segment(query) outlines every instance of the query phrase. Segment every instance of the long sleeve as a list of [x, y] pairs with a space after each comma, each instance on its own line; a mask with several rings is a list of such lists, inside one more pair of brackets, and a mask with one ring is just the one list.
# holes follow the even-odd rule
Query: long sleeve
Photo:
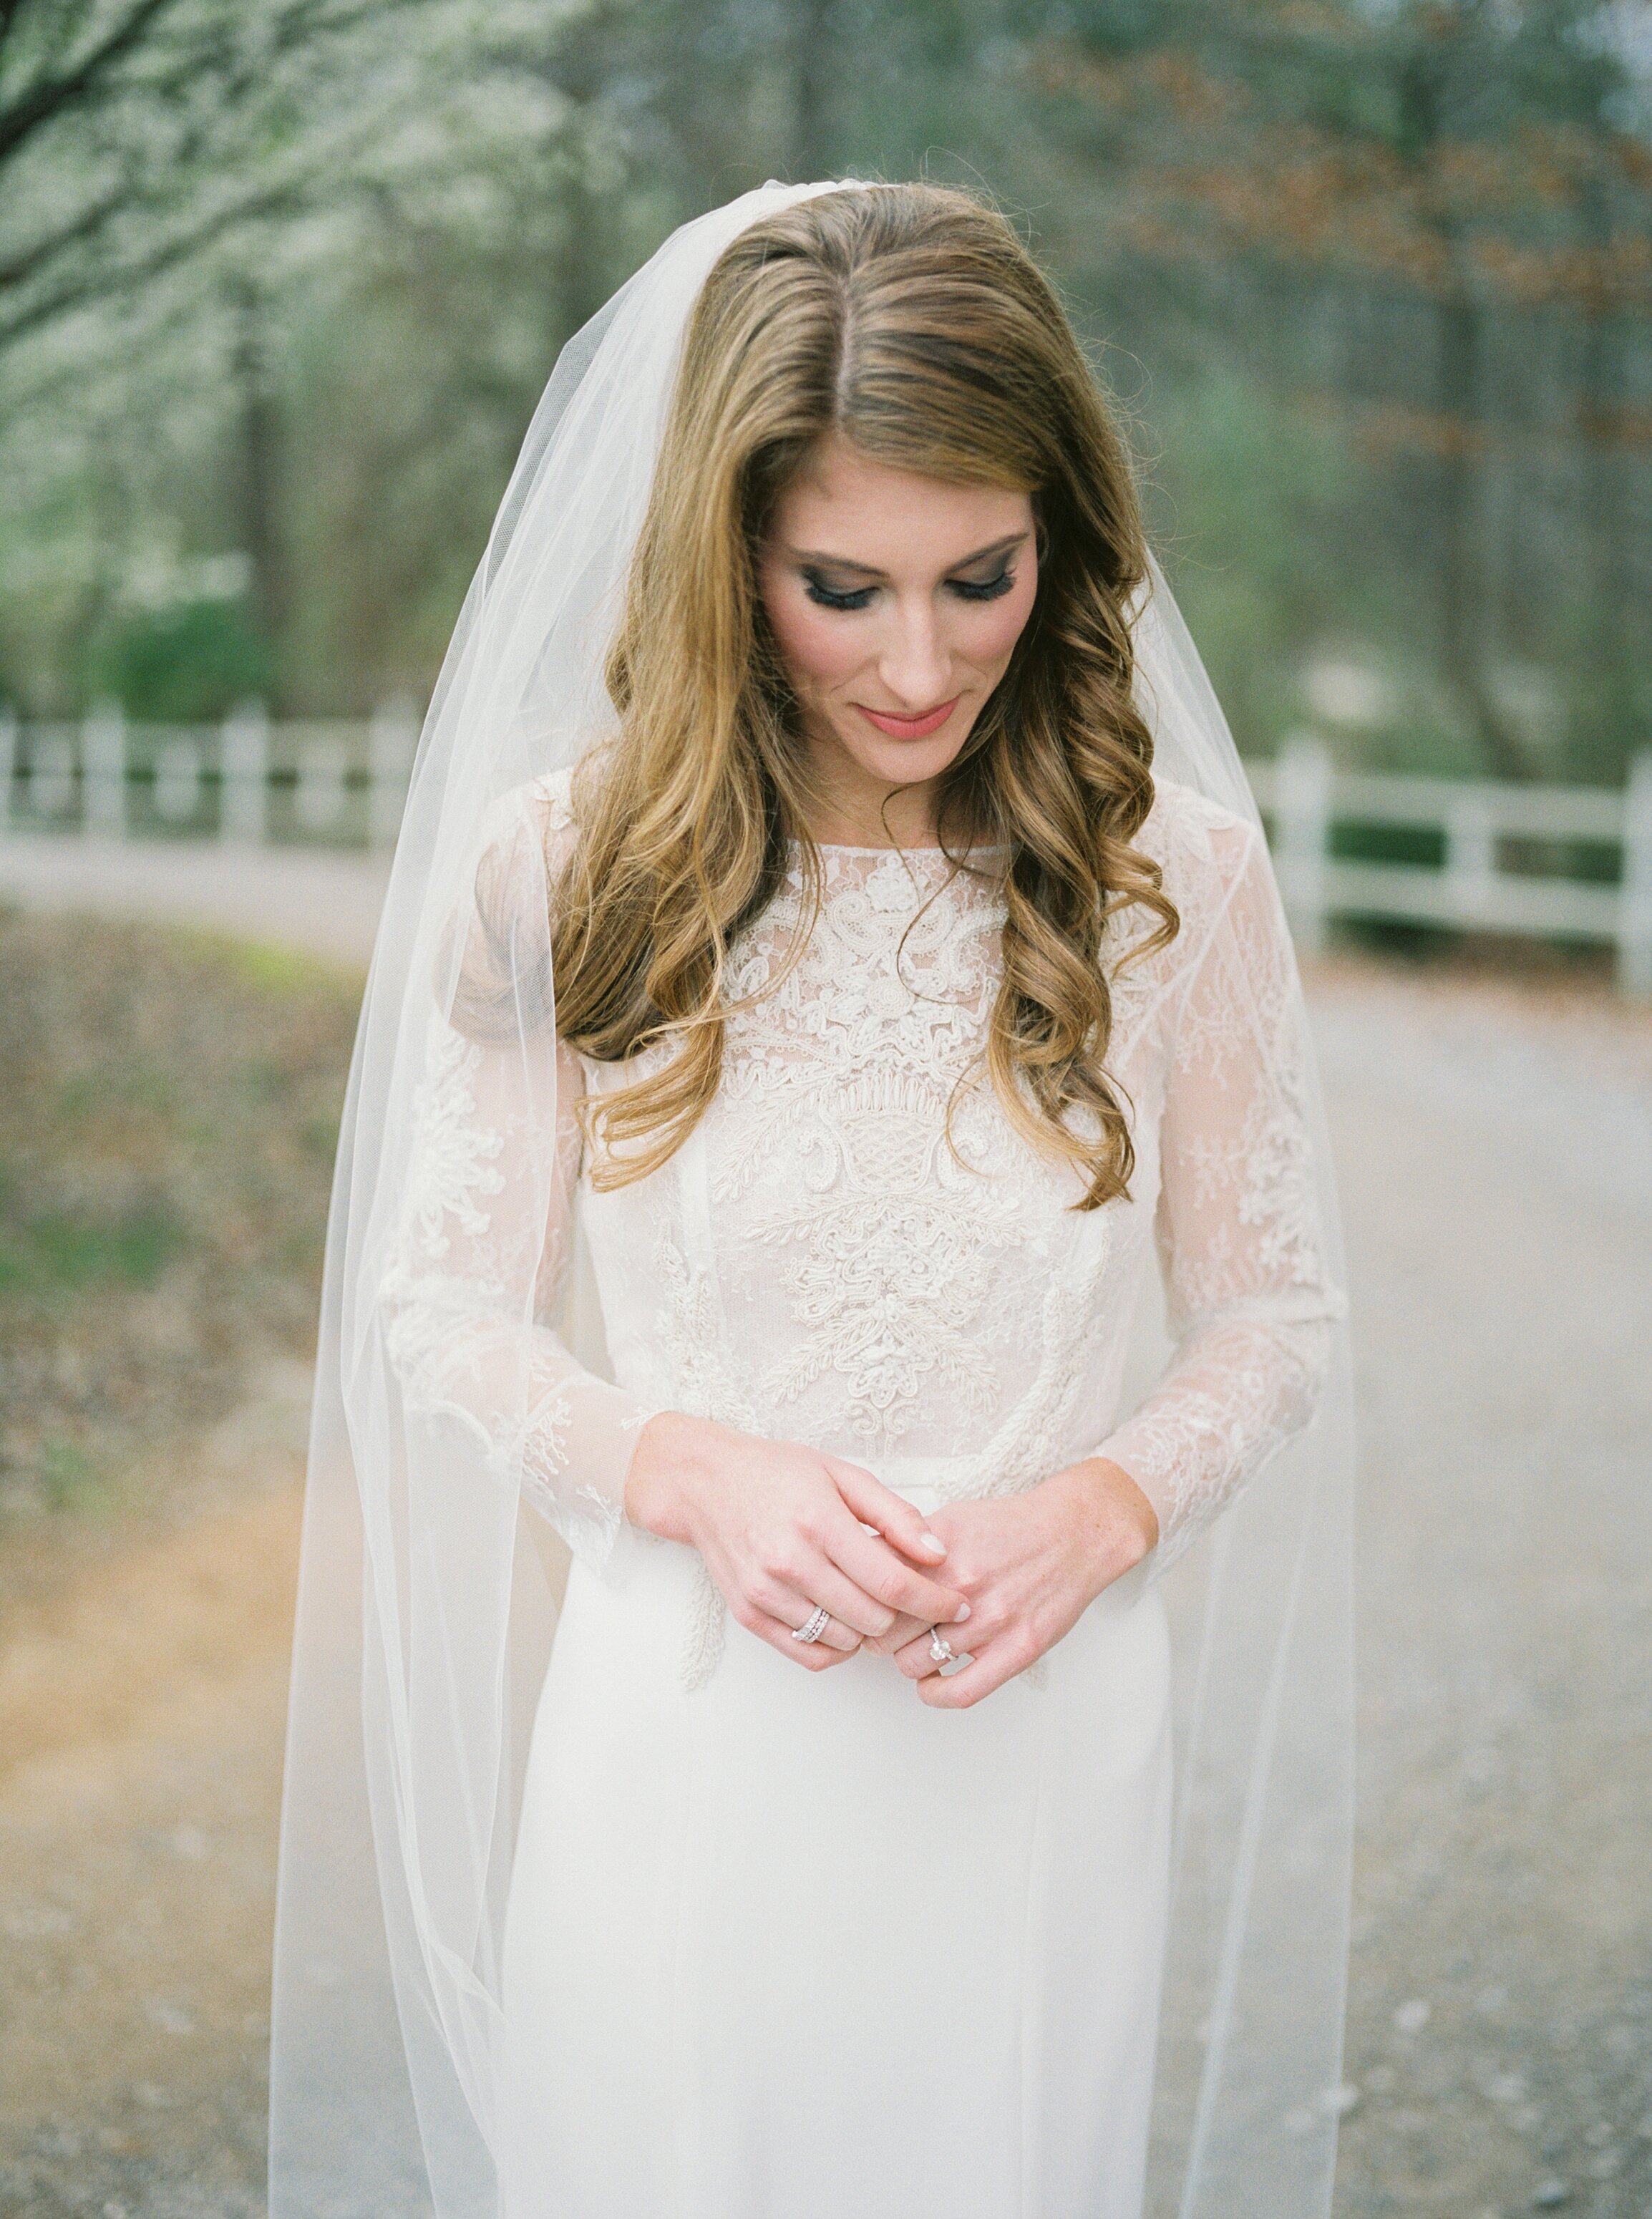
[[1333, 1324], [1346, 1305], [1328, 1275], [1311, 1138], [1305, 1122], [1301, 998], [1282, 916], [1260, 836], [1232, 819], [1209, 835], [1201, 878], [1210, 894], [1183, 905], [1184, 929], [1193, 938], [1173, 1014], [1160, 1133], [1161, 1185], [1154, 1227], [1176, 1353], [1152, 1390], [1096, 1452], [1124, 1467], [1151, 1499], [1161, 1523], [1157, 1566], [1171, 1563], [1311, 1416], [1330, 1358]]
[[[556, 1041], [548, 1014], [536, 1024], [521, 988], [501, 995], [498, 982], [543, 977], [543, 907], [511, 888], [519, 879], [531, 896], [542, 885], [543, 819], [498, 844], [478, 879], [494, 909], [462, 969], [455, 1010], [473, 1012], [467, 1030], [433, 1010], [413, 1122], [413, 1136], [388, 1263], [380, 1282], [379, 1315], [385, 1352], [409, 1420], [455, 1427], [491, 1473], [523, 1493], [586, 1562], [601, 1564], [623, 1522], [624, 1489], [638, 1431], [652, 1408], [583, 1366], [550, 1325], [567, 1291], [581, 1137], [574, 1110], [582, 1087], [578, 1058]], [[509, 891], [504, 929], [498, 917], [500, 885]], [[478, 1008], [494, 1012], [491, 1022], [473, 1022]]]

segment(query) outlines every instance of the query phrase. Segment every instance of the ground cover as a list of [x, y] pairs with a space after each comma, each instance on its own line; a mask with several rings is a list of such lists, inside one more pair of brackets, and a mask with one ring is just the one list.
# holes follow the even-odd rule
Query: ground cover
[[172, 929], [0, 911], [0, 1597], [25, 1577], [140, 1520], [175, 1513], [191, 1467], [168, 1468], [167, 1445], [226, 1417], [271, 1363], [311, 1354], [332, 1162], [359, 983], [303, 959]]

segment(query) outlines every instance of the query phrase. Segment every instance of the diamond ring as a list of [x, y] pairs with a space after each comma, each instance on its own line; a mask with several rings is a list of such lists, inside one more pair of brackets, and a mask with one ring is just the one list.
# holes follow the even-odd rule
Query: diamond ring
[[829, 1620], [829, 1614], [823, 1607], [817, 1606], [803, 1626], [792, 1631], [792, 1638], [804, 1644], [812, 1644], [819, 1639]]
[[937, 1626], [932, 1627], [929, 1643], [929, 1654], [937, 1665], [955, 1660], [955, 1653]]

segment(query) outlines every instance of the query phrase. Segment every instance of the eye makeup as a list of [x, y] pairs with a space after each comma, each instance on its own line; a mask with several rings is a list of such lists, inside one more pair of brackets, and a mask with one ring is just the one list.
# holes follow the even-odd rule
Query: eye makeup
[[807, 596], [820, 606], [834, 610], [853, 612], [862, 610], [869, 605], [877, 588], [873, 586], [850, 589], [834, 589], [816, 570], [805, 569], [804, 575]]
[[[807, 597], [823, 607], [852, 613], [867, 608], [879, 588], [872, 585], [852, 588], [834, 588], [819, 572], [807, 567], [803, 573]], [[945, 581], [947, 590], [964, 601], [976, 603], [994, 600], [1012, 589], [1016, 580], [1014, 569], [1007, 563], [992, 577], [980, 581], [953, 577]]]
[[989, 601], [998, 598], [1013, 588], [1015, 581], [1015, 572], [1007, 563], [987, 581], [968, 581], [955, 578], [947, 581], [949, 588], [961, 599], [973, 602]]

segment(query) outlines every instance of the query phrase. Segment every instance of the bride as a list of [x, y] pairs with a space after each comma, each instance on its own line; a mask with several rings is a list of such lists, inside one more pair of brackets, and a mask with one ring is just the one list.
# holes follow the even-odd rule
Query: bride
[[[1057, 299], [1006, 223], [965, 195], [925, 186], [768, 188], [681, 231], [566, 352], [525, 446], [432, 707], [364, 1012], [335, 1199], [295, 1682], [277, 1955], [270, 2187], [276, 2219], [407, 2210], [541, 2219], [1132, 2219], [1146, 2209], [1289, 2219], [1328, 2210], [1340, 1991], [1346, 1731], [1338, 1276], [1299, 991], [1267, 856], [1223, 723], [1146, 545], [1127, 455]], [[1176, 1347], [1146, 1394], [1126, 1391], [1139, 1291], [1156, 1257]], [[1164, 1574], [1220, 1519], [1202, 1575], [1173, 1640]]]

